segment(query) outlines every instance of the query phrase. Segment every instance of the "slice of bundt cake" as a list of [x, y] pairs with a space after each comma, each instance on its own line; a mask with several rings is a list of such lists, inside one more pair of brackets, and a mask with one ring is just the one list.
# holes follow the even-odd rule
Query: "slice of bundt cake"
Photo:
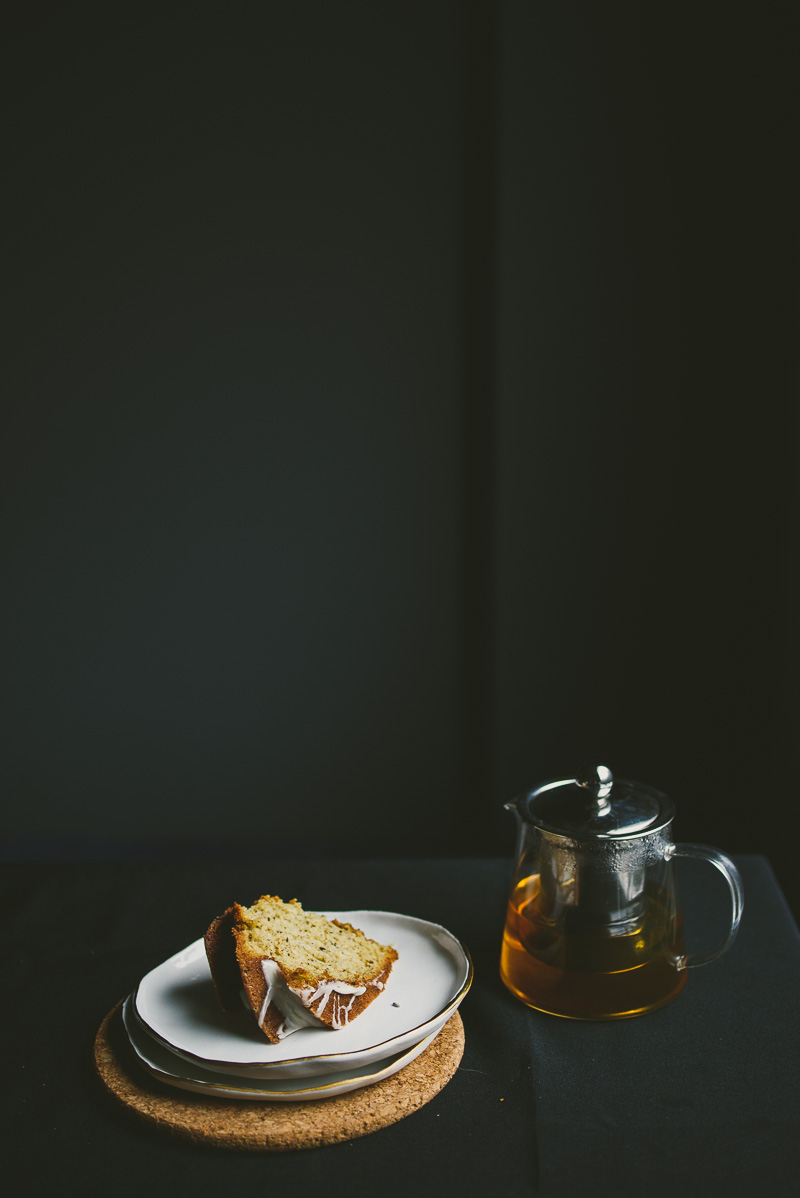
[[209, 925], [204, 940], [213, 981], [223, 1010], [240, 1010], [242, 992], [255, 1015], [259, 1026], [270, 1041], [277, 1042], [305, 1025], [339, 1030], [359, 1015], [384, 988], [397, 955], [394, 948], [376, 943], [350, 924], [305, 911], [295, 898], [286, 903], [277, 897], [265, 895], [248, 908], [235, 903]]

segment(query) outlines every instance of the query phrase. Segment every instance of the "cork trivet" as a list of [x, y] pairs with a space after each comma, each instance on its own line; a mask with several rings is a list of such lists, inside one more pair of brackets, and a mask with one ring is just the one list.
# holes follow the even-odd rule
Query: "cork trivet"
[[326, 1099], [291, 1102], [251, 1102], [200, 1095], [172, 1088], [156, 1080], [142, 1067], [131, 1048], [121, 1021], [121, 1002], [103, 1020], [94, 1043], [95, 1068], [104, 1084], [122, 1103], [140, 1117], [170, 1133], [201, 1144], [240, 1150], [285, 1151], [316, 1147], [358, 1138], [393, 1124], [427, 1104], [443, 1089], [457, 1070], [464, 1051], [464, 1028], [459, 1012], [455, 1012], [429, 1047], [416, 1059], [393, 1076], [358, 1090]]

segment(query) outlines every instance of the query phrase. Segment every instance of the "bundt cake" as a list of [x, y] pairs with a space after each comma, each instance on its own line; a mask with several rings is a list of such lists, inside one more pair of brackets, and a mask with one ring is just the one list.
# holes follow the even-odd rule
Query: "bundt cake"
[[305, 910], [295, 898], [286, 903], [276, 896], [264, 895], [248, 908], [235, 903], [212, 922], [203, 939], [218, 1000], [225, 1011], [240, 1010], [243, 995], [265, 1036], [275, 1043], [302, 1027], [311, 1026], [338, 1030], [357, 1017], [383, 991], [397, 955], [395, 949], [368, 939], [360, 929]]

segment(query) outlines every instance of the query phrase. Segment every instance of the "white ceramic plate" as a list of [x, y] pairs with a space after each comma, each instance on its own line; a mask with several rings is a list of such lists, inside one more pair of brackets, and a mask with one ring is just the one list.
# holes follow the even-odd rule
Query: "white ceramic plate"
[[324, 1074], [316, 1078], [273, 1078], [269, 1080], [245, 1079], [213, 1072], [191, 1063], [173, 1053], [150, 1035], [136, 1018], [131, 995], [123, 1005], [123, 1022], [135, 1055], [150, 1074], [162, 1082], [177, 1088], [219, 1097], [257, 1101], [301, 1101], [331, 1097], [365, 1087], [393, 1075], [420, 1055], [435, 1038], [438, 1032], [434, 1032], [404, 1052], [394, 1054], [384, 1060], [357, 1068]]
[[469, 990], [473, 974], [471, 958], [459, 941], [442, 926], [404, 915], [375, 911], [323, 912], [361, 928], [367, 936], [397, 948], [398, 956], [385, 989], [358, 1018], [337, 1032], [322, 1028], [303, 1028], [274, 1045], [265, 1038], [250, 1010], [226, 1014], [221, 1010], [215, 994], [202, 940], [198, 940], [148, 973], [139, 984], [134, 999], [136, 1014], [147, 1030], [173, 1052], [209, 1071], [242, 1077], [264, 1079], [308, 1077], [370, 1065], [408, 1049], [441, 1028]]

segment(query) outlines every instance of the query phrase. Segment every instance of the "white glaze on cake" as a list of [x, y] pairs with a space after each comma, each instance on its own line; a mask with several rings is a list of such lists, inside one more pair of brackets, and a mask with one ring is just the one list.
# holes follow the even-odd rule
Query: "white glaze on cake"
[[[269, 959], [262, 959], [261, 966], [267, 988], [258, 1016], [258, 1026], [263, 1026], [267, 1013], [271, 1006], [275, 1006], [283, 1017], [283, 1021], [276, 1034], [280, 1040], [303, 1027], [323, 1025], [320, 1017], [330, 1002], [331, 1010], [331, 1025], [334, 1030], [339, 1030], [347, 1025], [352, 1007], [356, 997], [366, 992], [367, 985], [355, 986], [345, 982], [332, 980], [322, 981], [316, 986], [297, 989], [289, 986], [277, 962]], [[380, 990], [385, 988], [380, 976], [369, 984]]]

